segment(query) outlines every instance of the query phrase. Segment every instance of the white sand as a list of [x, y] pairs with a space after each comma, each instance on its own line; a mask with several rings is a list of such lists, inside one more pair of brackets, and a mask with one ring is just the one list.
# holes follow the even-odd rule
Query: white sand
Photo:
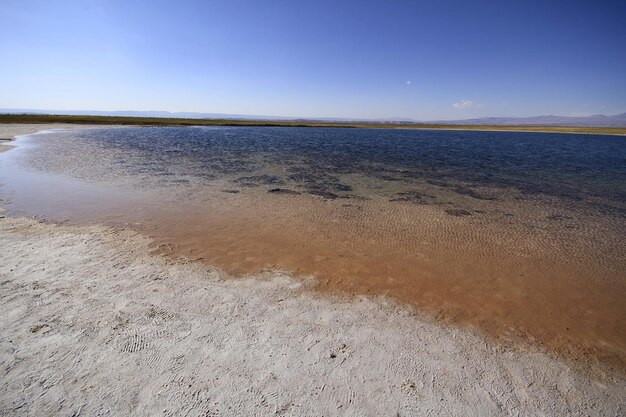
[[15, 139], [16, 136], [32, 134], [39, 131], [55, 129], [72, 129], [91, 128], [114, 127], [119, 127], [116, 125], [107, 126], [103, 125], [85, 125], [69, 124], [58, 123], [54, 124], [0, 124], [0, 152], [8, 151], [15, 146], [10, 142]]
[[77, 129], [85, 127], [95, 127], [91, 125], [62, 124], [0, 124], [0, 141], [8, 141], [13, 140], [15, 136], [31, 134], [43, 130], [57, 129], [61, 128], [66, 129]]
[[219, 273], [195, 263], [168, 264], [164, 258], [148, 254], [148, 240], [129, 232], [116, 232], [103, 228], [74, 228], [41, 224], [31, 220], [3, 218], [0, 224], [0, 415], [87, 415], [179, 415], [192, 416], [307, 415], [388, 416], [443, 415], [625, 415], [626, 380], [615, 376], [588, 377], [543, 354], [495, 347], [476, 332], [432, 324], [410, 311], [383, 300], [361, 299], [352, 302], [322, 298], [304, 290], [306, 284], [274, 271], [243, 279], [223, 279]]

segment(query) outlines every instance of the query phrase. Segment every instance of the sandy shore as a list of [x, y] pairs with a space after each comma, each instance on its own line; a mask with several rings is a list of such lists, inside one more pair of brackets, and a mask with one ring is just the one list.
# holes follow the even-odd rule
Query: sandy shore
[[65, 128], [81, 128], [81, 126], [74, 125], [70, 124], [2, 124], [0, 127], [0, 141], [9, 141], [13, 140], [17, 136], [30, 134], [35, 133], [39, 131], [52, 129]]
[[128, 231], [113, 231], [102, 227], [74, 228], [37, 223], [33, 220], [5, 218], [0, 220], [0, 305], [1, 351], [0, 415], [392, 415], [588, 415], [624, 415], [625, 379], [600, 373], [588, 376], [540, 352], [498, 347], [470, 329], [440, 326], [385, 299], [362, 298], [351, 301], [315, 296], [304, 290], [307, 284], [275, 271], [232, 280], [197, 263], [173, 262], [148, 253], [149, 240]]
[[40, 131], [54, 129], [78, 129], [88, 127], [102, 127], [104, 126], [92, 125], [88, 125], [82, 126], [74, 124], [56, 123], [52, 124], [0, 124], [0, 152], [4, 152], [13, 148], [13, 146], [10, 142], [14, 140], [16, 136], [32, 134]]

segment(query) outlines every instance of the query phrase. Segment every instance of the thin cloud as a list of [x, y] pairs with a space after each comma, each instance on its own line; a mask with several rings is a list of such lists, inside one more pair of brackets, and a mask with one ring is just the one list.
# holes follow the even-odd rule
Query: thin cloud
[[408, 85], [409, 87], [412, 83], [412, 81], [408, 80], [406, 82], [407, 87]]
[[474, 107], [477, 107], [477, 104], [474, 103], [470, 100], [462, 100], [462, 101], [452, 104], [452, 108], [453, 107], [457, 109], [466, 109]]

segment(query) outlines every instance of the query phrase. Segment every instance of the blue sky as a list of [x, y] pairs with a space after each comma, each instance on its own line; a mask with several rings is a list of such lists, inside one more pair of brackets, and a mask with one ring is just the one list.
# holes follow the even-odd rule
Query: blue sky
[[527, 116], [543, 114], [579, 115], [626, 112], [626, 1], [411, 1], [155, 1], [62, 1], [0, 0], [0, 108], [21, 108], [95, 110], [161, 110], [314, 117], [409, 118], [419, 120], [452, 119], [485, 116]]

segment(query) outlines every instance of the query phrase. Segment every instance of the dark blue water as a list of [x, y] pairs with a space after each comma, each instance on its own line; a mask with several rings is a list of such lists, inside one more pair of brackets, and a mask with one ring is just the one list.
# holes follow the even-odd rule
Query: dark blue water
[[614, 136], [511, 132], [441, 131], [378, 129], [235, 127], [172, 128], [89, 129], [72, 135], [80, 135], [80, 140], [96, 148], [119, 149], [128, 155], [109, 162], [128, 172], [172, 176], [172, 181], [185, 181], [180, 178], [198, 178], [205, 179], [230, 178], [234, 188], [260, 186], [290, 189], [331, 198], [364, 194], [362, 189], [355, 190], [350, 178], [363, 177], [386, 184], [395, 183], [405, 191], [390, 200], [409, 200], [412, 192], [419, 201], [419, 184], [426, 184], [479, 200], [499, 199], [497, 192], [485, 192], [485, 187], [493, 190], [506, 189], [519, 193], [519, 197], [544, 195], [574, 202], [582, 202], [614, 214], [623, 215], [626, 198], [626, 138]]

